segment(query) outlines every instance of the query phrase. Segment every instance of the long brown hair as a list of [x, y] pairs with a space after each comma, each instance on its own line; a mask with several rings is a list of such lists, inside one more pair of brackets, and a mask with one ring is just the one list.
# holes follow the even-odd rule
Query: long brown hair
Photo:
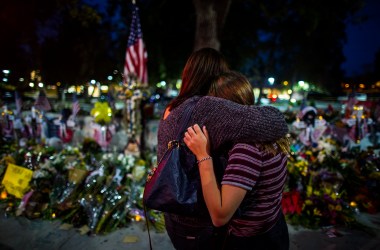
[[222, 98], [244, 105], [254, 105], [254, 95], [252, 86], [247, 78], [242, 74], [238, 72], [234, 71], [229, 71], [231, 72], [226, 72], [221, 74], [216, 80], [214, 80], [209, 91], [209, 95], [218, 97]]
[[[220, 76], [213, 81], [211, 87], [209, 91], [209, 95], [222, 98], [244, 105], [254, 105], [254, 97], [253, 88], [248, 79], [242, 74], [234, 71], [230, 71], [220, 74]], [[290, 154], [290, 142], [286, 136], [279, 139], [274, 143], [260, 143], [265, 152], [270, 153], [274, 155], [281, 152], [286, 154]]]
[[207, 95], [211, 85], [212, 81], [220, 74], [229, 70], [228, 65], [223, 55], [218, 51], [214, 49], [210, 48], [202, 48], [192, 53], [188, 59], [182, 73], [182, 85], [178, 96], [169, 104], [170, 110], [171, 110], [178, 106], [183, 102], [189, 98], [198, 95], [203, 96]]

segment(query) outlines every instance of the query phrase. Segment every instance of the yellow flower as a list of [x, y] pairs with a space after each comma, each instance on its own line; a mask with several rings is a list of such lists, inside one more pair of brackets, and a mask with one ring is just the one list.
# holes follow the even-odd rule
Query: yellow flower
[[301, 173], [303, 176], [307, 176], [308, 170], [306, 166], [302, 171]]
[[310, 205], [312, 205], [312, 201], [308, 199], [306, 201], [305, 199], [305, 204], [309, 206]]
[[332, 189], [331, 185], [325, 185], [324, 188], [325, 193], [329, 195], [332, 193]]
[[294, 173], [294, 171], [295, 169], [293, 165], [288, 164], [288, 169], [289, 173]]
[[134, 95], [133, 94], [132, 90], [128, 89], [125, 91], [125, 95], [128, 100], [130, 98]]
[[336, 204], [335, 210], [338, 211], [342, 211], [342, 206], [338, 204], [337, 206]]
[[371, 172], [373, 173], [369, 174], [369, 178], [371, 179], [380, 180], [380, 172]]
[[79, 148], [75, 147], [73, 150], [74, 153], [76, 154], [80, 154], [81, 150], [80, 152]]
[[322, 215], [319, 209], [315, 208], [314, 207], [313, 214], [316, 216], [321, 216]]
[[307, 192], [306, 193], [308, 197], [312, 195], [313, 191], [313, 187], [309, 185], [308, 187], [307, 185]]
[[332, 199], [336, 200], [338, 196], [338, 194], [334, 192], [330, 195]]
[[143, 159], [139, 159], [136, 163], [136, 165], [145, 166], [146, 164], [146, 163]]
[[5, 165], [6, 166], [11, 163], [11, 164], [15, 164], [16, 161], [15, 160], [11, 155], [7, 155], [3, 157], [0, 162], [1, 165]]

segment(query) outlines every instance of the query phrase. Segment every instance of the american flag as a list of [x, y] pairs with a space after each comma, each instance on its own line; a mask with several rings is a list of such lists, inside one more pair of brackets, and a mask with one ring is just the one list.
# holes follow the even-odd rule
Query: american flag
[[18, 116], [21, 112], [22, 108], [22, 99], [18, 91], [15, 91], [15, 99], [16, 109], [16, 113]]
[[34, 105], [36, 109], [43, 111], [47, 111], [51, 110], [51, 106], [49, 102], [45, 92], [44, 90], [40, 90], [39, 95]]
[[75, 118], [80, 109], [80, 106], [79, 101], [77, 97], [77, 95], [75, 92], [73, 95], [72, 113], [72, 116]]
[[142, 37], [141, 25], [138, 13], [138, 7], [133, 3], [132, 18], [130, 28], [130, 32], [127, 47], [125, 59], [124, 72], [124, 76], [127, 80], [129, 75], [133, 75], [138, 78], [136, 79], [143, 84], [148, 84], [147, 65], [147, 54]]

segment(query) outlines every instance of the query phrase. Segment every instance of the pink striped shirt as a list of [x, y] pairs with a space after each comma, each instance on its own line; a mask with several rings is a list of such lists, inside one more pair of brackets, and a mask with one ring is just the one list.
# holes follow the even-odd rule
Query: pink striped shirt
[[248, 191], [240, 206], [241, 214], [232, 218], [229, 225], [229, 230], [233, 235], [241, 237], [248, 237], [258, 235], [266, 232], [274, 226], [281, 210], [281, 204], [282, 194], [287, 176], [287, 156], [283, 154], [274, 155], [266, 152], [257, 145], [238, 143], [233, 147], [229, 153], [229, 160], [222, 181], [222, 185], [230, 185], [239, 187]]

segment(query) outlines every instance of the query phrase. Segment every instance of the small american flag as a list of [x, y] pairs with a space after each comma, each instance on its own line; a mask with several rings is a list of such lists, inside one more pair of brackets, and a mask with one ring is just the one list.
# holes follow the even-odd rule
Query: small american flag
[[74, 93], [73, 96], [72, 112], [73, 119], [74, 118], [75, 118], [80, 109], [80, 106], [79, 101], [77, 97], [77, 94]]
[[137, 80], [144, 84], [148, 84], [147, 63], [147, 54], [142, 37], [142, 33], [140, 21], [138, 13], [138, 7], [133, 3], [132, 18], [130, 28], [130, 32], [127, 47], [125, 59], [124, 72], [124, 76], [126, 80], [131, 75], [137, 77]]
[[45, 92], [44, 90], [40, 90], [39, 95], [34, 105], [36, 109], [43, 111], [47, 111], [51, 110], [51, 106], [49, 102]]

